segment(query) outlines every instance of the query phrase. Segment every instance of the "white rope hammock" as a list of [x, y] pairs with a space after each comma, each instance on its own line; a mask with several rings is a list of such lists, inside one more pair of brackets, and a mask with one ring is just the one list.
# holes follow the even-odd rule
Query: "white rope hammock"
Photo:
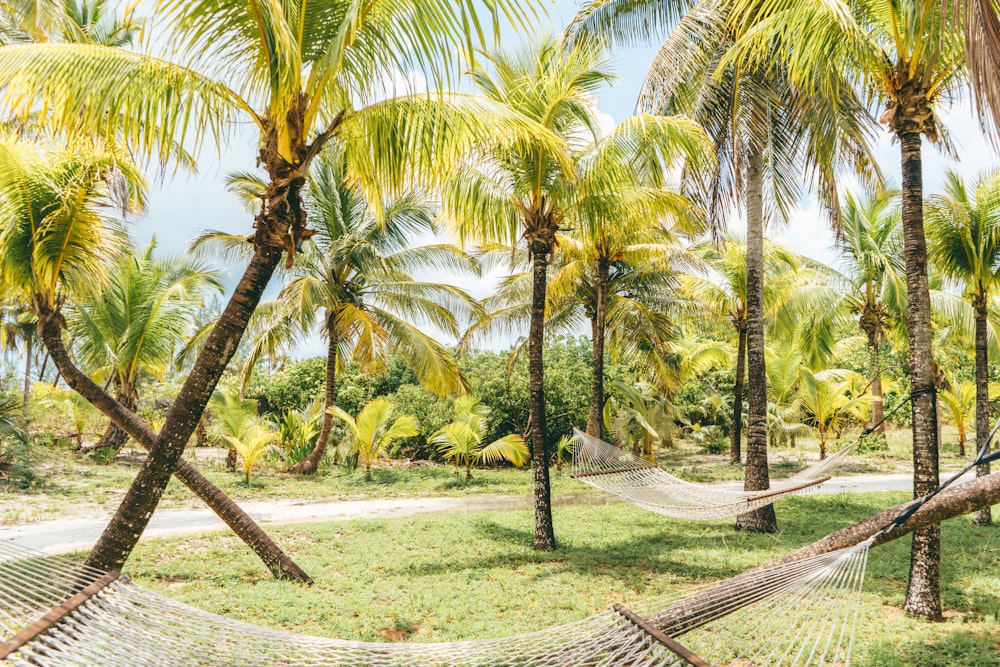
[[780, 497], [803, 493], [813, 489], [830, 478], [828, 473], [839, 466], [853, 447], [853, 443], [825, 459], [810, 466], [791, 477], [773, 484], [770, 490], [750, 492], [724, 489], [716, 485], [687, 482], [672, 475], [646, 460], [593, 436], [574, 429], [573, 459], [572, 476], [580, 481], [617, 496], [637, 506], [670, 517], [692, 520], [711, 520], [735, 516], [770, 504]]
[[686, 667], [848, 666], [869, 543], [772, 568], [751, 572], [677, 596], [658, 597], [626, 608], [620, 606], [571, 624], [498, 639], [444, 643], [371, 643], [320, 638], [278, 631], [226, 619], [144, 590], [123, 577], [92, 570], [66, 558], [49, 556], [0, 541], [0, 659], [22, 667], [97, 665], [103, 667], [271, 666], [514, 667], [668, 666]]

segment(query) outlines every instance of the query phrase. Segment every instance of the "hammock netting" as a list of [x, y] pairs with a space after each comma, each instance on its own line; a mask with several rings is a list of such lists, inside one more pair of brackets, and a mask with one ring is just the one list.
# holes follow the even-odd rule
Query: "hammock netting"
[[813, 464], [793, 476], [775, 483], [766, 491], [746, 491], [725, 489], [713, 484], [698, 484], [679, 479], [648, 461], [600, 439], [575, 430], [572, 476], [578, 480], [617, 496], [639, 507], [670, 517], [689, 520], [711, 520], [731, 517], [763, 507], [782, 497], [804, 493], [814, 489], [829, 478], [829, 473], [839, 466], [853, 447], [845, 447], [823, 460]]
[[[606, 611], [574, 623], [498, 639], [441, 643], [372, 643], [312, 637], [260, 627], [214, 615], [141, 588], [125, 578], [89, 569], [70, 559], [45, 555], [7, 542], [0, 542], [0, 657], [17, 666], [38, 667], [73, 665], [194, 667], [295, 666], [491, 667], [688, 666], [738, 667], [848, 665], [869, 543], [784, 565], [760, 569], [677, 596], [665, 596]], [[55, 609], [64, 616], [52, 621]]]

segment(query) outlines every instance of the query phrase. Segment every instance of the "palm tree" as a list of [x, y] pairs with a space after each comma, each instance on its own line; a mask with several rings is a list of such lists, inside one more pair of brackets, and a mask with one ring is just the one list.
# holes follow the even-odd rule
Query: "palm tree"
[[[712, 312], [721, 314], [728, 319], [737, 333], [737, 341], [734, 394], [730, 440], [730, 462], [737, 465], [741, 460], [741, 440], [745, 369], [748, 336], [747, 245], [743, 239], [730, 234], [719, 248], [707, 243], [694, 249], [694, 253], [706, 264], [712, 274], [711, 279], [689, 276], [684, 281], [685, 292], [695, 300], [707, 306]], [[764, 253], [764, 310], [769, 315], [776, 313], [788, 296], [790, 289], [797, 279], [795, 273], [801, 265], [798, 258], [783, 247], [765, 242]]]
[[[155, 239], [142, 252], [129, 247], [109, 268], [107, 283], [79, 294], [67, 316], [77, 358], [95, 375], [113, 379], [116, 400], [132, 412], [138, 408], [139, 398], [138, 381], [141, 375], [149, 374], [162, 379], [179, 345], [192, 333], [190, 323], [208, 290], [224, 291], [218, 273], [197, 262], [180, 257], [154, 258]], [[110, 447], [117, 451], [128, 440], [128, 434], [112, 422], [95, 447]]]
[[[566, 142], [559, 148], [528, 140], [509, 149], [475, 155], [446, 186], [443, 195], [444, 212], [457, 226], [463, 241], [472, 239], [514, 246], [524, 242], [532, 262], [532, 285], [528, 342], [532, 457], [535, 470], [535, 548], [542, 551], [556, 548], [551, 516], [542, 347], [544, 336], [548, 264], [558, 244], [557, 235], [561, 228], [587, 223], [606, 201], [611, 201], [619, 184], [637, 183], [661, 186], [665, 168], [681, 149], [691, 155], [699, 153], [704, 140], [700, 129], [685, 119], [658, 119], [648, 116], [634, 117], [600, 140], [592, 95], [611, 78], [602, 50], [593, 44], [580, 44], [570, 48], [549, 37], [518, 52], [488, 56], [494, 74], [479, 66], [472, 68], [473, 80], [486, 98], [534, 120]], [[667, 197], [651, 187], [630, 202], [630, 211], [647, 211]], [[606, 212], [624, 210], [614, 204]]]
[[[963, 284], [965, 295], [973, 305], [975, 324], [976, 449], [985, 443], [990, 431], [989, 401], [988, 308], [1000, 280], [1000, 172], [994, 170], [980, 175], [969, 188], [955, 171], [947, 172], [943, 194], [931, 197], [928, 202], [928, 251], [930, 261], [945, 278]], [[973, 522], [978, 525], [992, 524], [991, 509], [986, 507], [974, 513]], [[991, 473], [987, 463], [977, 466], [977, 477]]]
[[903, 261], [898, 192], [881, 189], [868, 192], [860, 199], [848, 193], [841, 214], [841, 228], [836, 244], [848, 283], [845, 295], [849, 308], [857, 315], [860, 328], [866, 335], [869, 354], [870, 391], [872, 399], [872, 424], [878, 424], [877, 433], [880, 438], [885, 438], [881, 357], [887, 329], [892, 326], [906, 309], [905, 269]]
[[454, 460], [457, 475], [459, 466], [464, 465], [466, 469], [466, 480], [472, 480], [471, 468], [481, 461], [492, 462], [508, 461], [517, 466], [523, 465], [531, 458], [523, 438], [517, 434], [509, 434], [488, 444], [484, 443], [488, 428], [488, 419], [491, 409], [485, 404], [470, 396], [464, 396], [455, 400], [453, 408], [454, 421], [441, 428], [429, 438], [429, 442], [437, 446], [443, 458]]
[[[655, 0], [623, 3], [617, 0], [596, 0], [583, 6], [569, 29], [572, 34], [595, 35], [617, 45], [649, 42], [651, 26], [655, 34], [675, 24], [650, 68], [640, 96], [639, 108], [654, 113], [670, 114], [685, 113], [701, 124], [712, 138], [718, 166], [709, 173], [688, 169], [688, 185], [704, 200], [710, 220], [719, 221], [738, 203], [743, 205], [747, 223], [747, 323], [748, 421], [745, 489], [768, 490], [766, 368], [764, 350], [764, 270], [763, 233], [765, 218], [783, 217], [796, 200], [804, 171], [816, 179], [820, 193], [833, 211], [837, 211], [834, 173], [841, 163], [852, 162], [870, 175], [872, 170], [861, 106], [853, 95], [802, 95], [777, 67], [720, 67], [720, 61], [739, 35], [729, 26], [733, 3], [702, 0], [681, 17], [677, 3]], [[772, 505], [737, 517], [737, 529], [767, 532], [778, 530]]]
[[366, 470], [366, 478], [371, 479], [371, 469], [374, 462], [393, 441], [417, 435], [421, 432], [416, 418], [409, 415], [402, 415], [390, 424], [393, 411], [393, 403], [382, 397], [371, 400], [361, 411], [356, 419], [337, 406], [330, 409], [333, 415], [344, 421], [349, 428], [354, 438], [354, 448]]
[[940, 389], [938, 393], [944, 408], [943, 418], [955, 427], [957, 432], [959, 455], [965, 457], [965, 447], [967, 427], [973, 412], [976, 408], [977, 391], [977, 383], [973, 381], [963, 381], [951, 376], [947, 376], [945, 386]]
[[[254, 255], [199, 355], [151, 447], [151, 454], [87, 562], [108, 571], [120, 569], [145, 527], [221, 375], [236, 349], [263, 291], [284, 254], [288, 266], [309, 236], [301, 194], [312, 161], [334, 137], [344, 145], [350, 175], [368, 194], [440, 177], [457, 156], [465, 155], [487, 130], [504, 129], [494, 143], [532, 135], [543, 141], [547, 133], [484, 100], [463, 96], [402, 95], [385, 98], [384, 74], [414, 68], [429, 71], [436, 85], [445, 79], [451, 65], [451, 45], [460, 44], [468, 50], [485, 37], [475, 1], [374, 4], [340, 0], [317, 4], [286, 0], [235, 7], [215, 0], [169, 0], [159, 4], [167, 31], [162, 40], [182, 62], [98, 45], [44, 44], [0, 47], [0, 78], [6, 83], [4, 102], [22, 117], [32, 113], [42, 126], [119, 140], [140, 157], [184, 160], [187, 148], [197, 150], [205, 140], [219, 143], [242, 119], [260, 131], [258, 160], [269, 181], [252, 236]], [[142, 433], [141, 420], [118, 403], [92, 392], [87, 398], [105, 405], [122, 427]], [[490, 6], [523, 26], [524, 6], [503, 0]], [[53, 344], [58, 330], [58, 313], [46, 312], [48, 330]]]
[[238, 453], [241, 459], [247, 487], [251, 485], [250, 475], [253, 468], [264, 456], [269, 450], [276, 439], [276, 434], [258, 422], [246, 430], [241, 437], [226, 434], [225, 438], [233, 450]]
[[[853, 2], [821, 2], [737, 0], [734, 19], [754, 26], [738, 49], [731, 52], [727, 64], [751, 67], [783, 58], [788, 76], [808, 95], [826, 96], [845, 92], [846, 87], [831, 88], [831, 73], [848, 76], [863, 97], [885, 103], [880, 118], [900, 144], [903, 241], [907, 280], [907, 322], [911, 376], [915, 498], [926, 495], [939, 485], [935, 374], [932, 350], [931, 311], [924, 226], [921, 144], [924, 137], [936, 144], [941, 136], [936, 108], [959, 85], [964, 67], [964, 52], [960, 37], [940, 0], [905, 0], [891, 4], [868, 0]], [[912, 544], [910, 576], [905, 611], [925, 618], [940, 618], [940, 532], [937, 526], [915, 532]]]
[[[454, 286], [415, 280], [411, 273], [422, 268], [444, 269], [455, 275], [474, 273], [476, 264], [454, 245], [438, 244], [411, 247], [408, 242], [415, 236], [436, 231], [430, 206], [420, 195], [411, 192], [385, 201], [368, 202], [360, 189], [348, 179], [344, 154], [335, 143], [329, 145], [311, 173], [305, 194], [306, 208], [316, 233], [288, 273], [289, 278], [278, 297], [281, 316], [257, 335], [244, 368], [253, 368], [261, 353], [292, 326], [303, 332], [312, 332], [319, 320], [321, 332], [327, 341], [327, 355], [323, 426], [311, 454], [291, 467], [289, 471], [308, 474], [315, 472], [327, 447], [334, 416], [329, 411], [336, 403], [336, 369], [348, 359], [358, 362], [365, 372], [377, 369], [390, 352], [403, 353], [424, 387], [443, 395], [465, 392], [465, 381], [449, 351], [410, 322], [428, 324], [457, 339], [461, 326], [456, 314], [472, 315], [476, 305], [464, 291]], [[240, 184], [256, 191], [245, 175]], [[219, 234], [204, 235], [196, 244]]]
[[[638, 358], [640, 351], [655, 355], [665, 355], [674, 330], [671, 316], [680, 310], [676, 299], [680, 271], [695, 266], [696, 260], [680, 246], [679, 229], [644, 214], [631, 220], [623, 216], [608, 215], [602, 221], [584, 225], [576, 234], [560, 236], [562, 259], [548, 286], [553, 321], [569, 324], [582, 314], [590, 323], [594, 360], [594, 371], [587, 433], [600, 438], [605, 391], [604, 386], [604, 359], [606, 345], [612, 358]], [[623, 184], [617, 196], [634, 197]], [[696, 227], [690, 227], [684, 233], [692, 232]]]
[[869, 395], [851, 397], [850, 390], [857, 381], [851, 377], [853, 372], [840, 369], [829, 369], [817, 372], [802, 366], [800, 374], [799, 399], [803, 414], [803, 423], [816, 428], [820, 438], [820, 459], [826, 459], [828, 438], [831, 433], [840, 433], [848, 419], [858, 412], [870, 399]]

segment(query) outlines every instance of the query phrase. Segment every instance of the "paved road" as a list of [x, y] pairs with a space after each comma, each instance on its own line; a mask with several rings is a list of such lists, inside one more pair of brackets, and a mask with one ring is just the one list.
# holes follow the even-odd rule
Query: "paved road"
[[[473, 496], [384, 499], [323, 503], [289, 500], [244, 503], [243, 507], [255, 520], [263, 524], [281, 524], [317, 521], [334, 521], [364, 518], [396, 518], [428, 514], [458, 514], [489, 511], [527, 509], [533, 505], [530, 496], [484, 495]], [[89, 548], [97, 540], [110, 517], [104, 516], [96, 518], [72, 518], [0, 527], [0, 540], [12, 540], [18, 544], [52, 553], [61, 553]], [[224, 525], [209, 509], [162, 510], [155, 513], [143, 537], [148, 538], [178, 535], [225, 529]], [[907, 475], [870, 475], [835, 478], [822, 485], [815, 493], [864, 492], [898, 490], [909, 491], [912, 487], [912, 478]], [[616, 500], [613, 496], [583, 492], [579, 494], [564, 494], [554, 499], [555, 505], [586, 504], [602, 504]], [[738, 486], [734, 482], [719, 486]]]

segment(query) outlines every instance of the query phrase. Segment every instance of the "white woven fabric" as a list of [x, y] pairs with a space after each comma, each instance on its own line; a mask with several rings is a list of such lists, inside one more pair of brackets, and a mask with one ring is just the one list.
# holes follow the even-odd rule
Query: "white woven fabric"
[[[685, 666], [691, 664], [668, 650], [643, 629], [612, 610], [569, 624], [511, 637], [447, 643], [367, 643], [306, 636], [259, 627], [210, 614], [143, 589], [123, 577], [100, 591], [56, 624], [7, 657], [12, 665], [27, 667], [99, 666], [104, 667], [286, 666], [489, 667]], [[646, 622], [669, 635], [714, 666], [848, 666], [855, 618], [869, 544], [863, 545], [774, 568], [752, 572], [678, 596], [661, 597], [628, 606]], [[5, 641], [103, 574], [63, 558], [47, 556], [0, 541], [0, 643]]]
[[721, 488], [717, 485], [692, 483], [678, 478], [645, 460], [604, 441], [576, 430], [573, 451], [573, 476], [580, 481], [617, 496], [635, 505], [665, 516], [690, 520], [711, 520], [732, 517], [767, 505], [784, 496], [805, 493], [818, 487], [822, 480], [846, 458], [852, 446], [845, 447], [829, 457], [810, 466], [791, 477], [772, 484], [771, 490], [748, 492]]

